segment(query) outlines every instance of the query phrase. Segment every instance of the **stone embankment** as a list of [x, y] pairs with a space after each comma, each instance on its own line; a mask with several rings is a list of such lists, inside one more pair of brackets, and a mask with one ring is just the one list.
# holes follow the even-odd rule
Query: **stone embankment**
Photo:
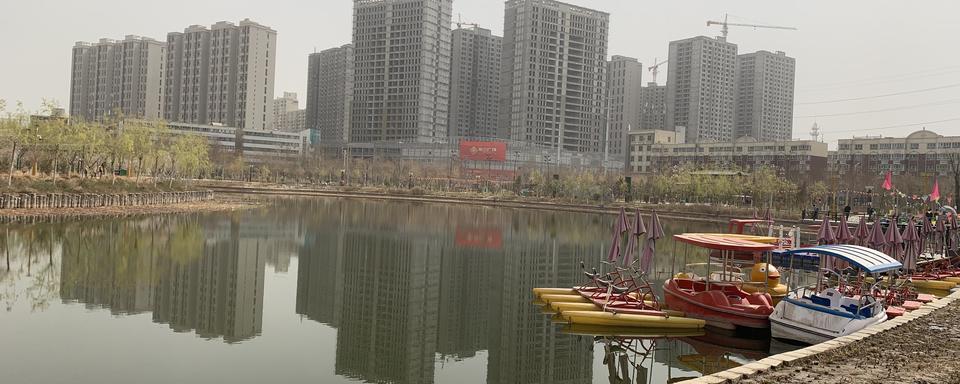
[[82, 194], [68, 193], [52, 193], [38, 194], [34, 193], [0, 194], [0, 210], [7, 209], [42, 209], [75, 208], [120, 207], [130, 207], [187, 203], [212, 200], [214, 195], [212, 191], [185, 191], [183, 192], [162, 192], [140, 193], [110, 194], [98, 194], [86, 193]]
[[802, 349], [772, 356], [740, 367], [684, 382], [692, 384], [736, 383], [751, 384], [823, 384], [846, 383], [931, 383], [960, 384], [960, 364], [956, 361], [960, 353], [960, 291], [945, 298], [925, 305], [921, 309], [870, 327], [853, 334]]

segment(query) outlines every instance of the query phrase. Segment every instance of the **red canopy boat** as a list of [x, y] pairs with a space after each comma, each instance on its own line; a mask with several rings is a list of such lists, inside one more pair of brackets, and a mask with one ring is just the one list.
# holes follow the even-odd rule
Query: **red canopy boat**
[[[707, 276], [702, 278], [680, 274], [666, 281], [664, 285], [665, 301], [670, 309], [684, 312], [690, 317], [706, 320], [709, 325], [727, 329], [734, 329], [738, 326], [752, 328], [769, 328], [768, 316], [773, 312], [772, 299], [768, 293], [749, 293], [743, 290], [734, 283], [723, 279], [727, 274], [727, 266], [719, 273], [720, 279], [712, 279], [709, 270], [710, 263], [706, 263], [708, 267]], [[673, 237], [677, 241], [729, 255], [723, 260], [734, 259], [730, 255], [740, 252], [768, 252], [776, 249], [776, 245], [747, 241], [734, 237], [710, 234], [680, 234]]]

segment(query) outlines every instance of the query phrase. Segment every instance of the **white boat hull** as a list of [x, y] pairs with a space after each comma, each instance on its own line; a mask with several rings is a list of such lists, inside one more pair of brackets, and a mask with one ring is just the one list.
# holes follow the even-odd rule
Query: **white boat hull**
[[810, 344], [816, 344], [854, 333], [869, 326], [883, 322], [887, 319], [885, 311], [881, 310], [871, 317], [845, 317], [841, 311], [829, 311], [819, 310], [797, 304], [789, 300], [782, 300], [775, 308], [770, 317], [772, 337], [782, 339], [798, 341]]

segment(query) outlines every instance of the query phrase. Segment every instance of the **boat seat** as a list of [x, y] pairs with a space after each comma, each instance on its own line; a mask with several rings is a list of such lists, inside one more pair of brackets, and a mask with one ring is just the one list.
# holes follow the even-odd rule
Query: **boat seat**
[[871, 317], [871, 308], [864, 308], [859, 311], [859, 315], [857, 310], [858, 306], [856, 305], [851, 304], [851, 305], [842, 306], [842, 308], [855, 315], [858, 315], [864, 317]]
[[608, 282], [608, 286], [613, 294], [621, 294], [625, 293], [629, 291], [629, 288], [625, 287], [618, 286], [614, 284]]
[[813, 303], [818, 305], [825, 306], [829, 307], [831, 305], [831, 301], [829, 298], [821, 297], [817, 295], [811, 295], [809, 298]]

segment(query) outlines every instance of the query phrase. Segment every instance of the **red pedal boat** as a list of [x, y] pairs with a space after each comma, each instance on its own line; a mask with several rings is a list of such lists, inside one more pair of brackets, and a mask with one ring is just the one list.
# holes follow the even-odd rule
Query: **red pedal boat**
[[750, 252], [767, 252], [777, 249], [775, 245], [752, 242], [732, 237], [728, 238], [717, 235], [689, 234], [674, 235], [675, 240], [702, 248], [721, 251], [724, 255], [722, 272], [711, 276], [708, 265], [707, 276], [701, 278], [681, 273], [665, 282], [664, 287], [665, 302], [670, 309], [685, 312], [688, 317], [699, 318], [707, 321], [708, 325], [728, 329], [739, 327], [758, 328], [769, 328], [768, 318], [774, 309], [770, 295], [766, 293], [748, 293], [731, 281], [726, 281], [727, 261], [733, 259], [735, 253]]

